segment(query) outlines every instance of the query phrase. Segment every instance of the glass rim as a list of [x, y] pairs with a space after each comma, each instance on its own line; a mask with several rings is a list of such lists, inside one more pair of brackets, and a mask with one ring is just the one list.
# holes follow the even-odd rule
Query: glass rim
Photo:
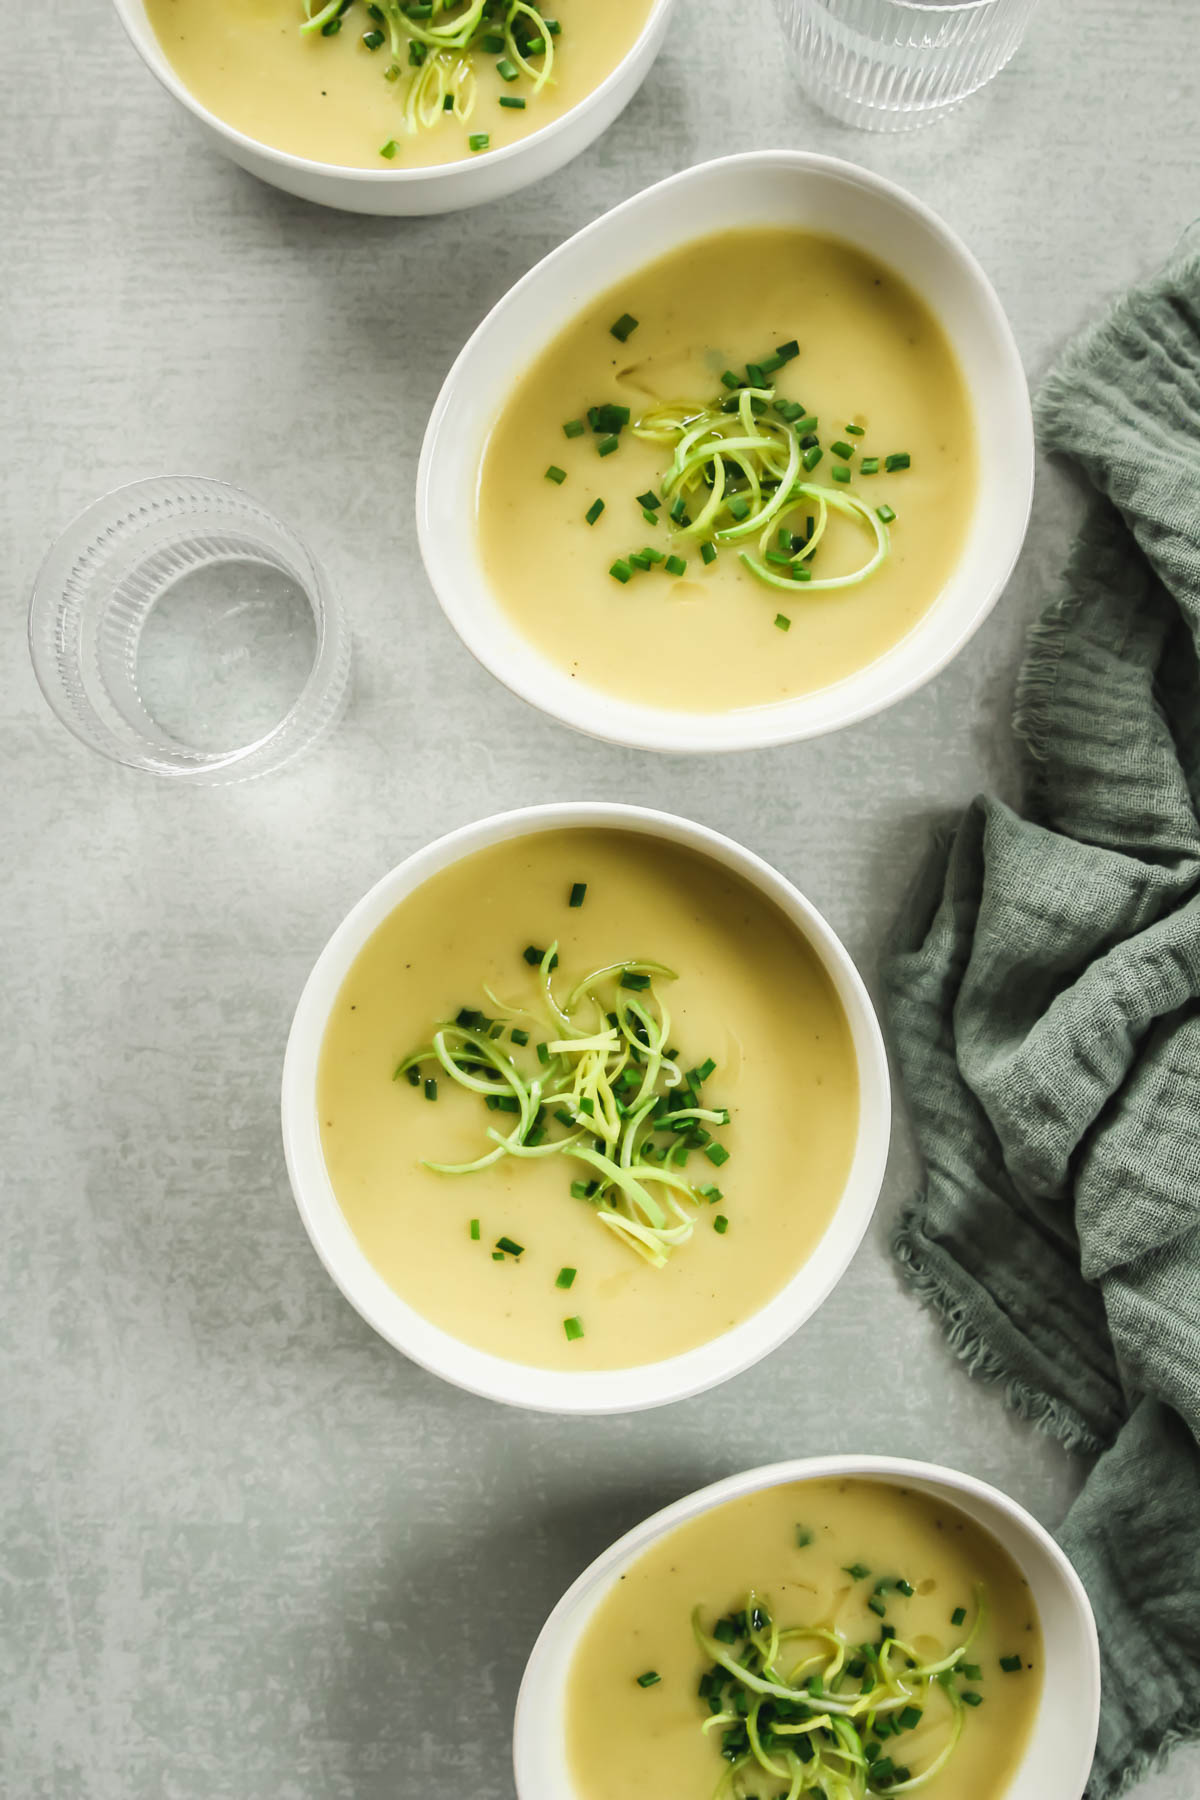
[[[45, 702], [61, 725], [84, 746], [122, 766], [189, 779], [230, 771], [271, 749], [276, 741], [284, 738], [310, 708], [313, 697], [328, 680], [345, 648], [345, 621], [322, 565], [293, 528], [247, 490], [221, 477], [175, 471], [133, 478], [99, 495], [79, 509], [53, 537], [39, 563], [30, 586], [26, 628], [27, 645], [35, 679]], [[316, 638], [313, 659], [303, 683], [283, 715], [252, 742], [224, 750], [190, 752], [177, 764], [152, 751], [134, 754], [126, 749], [93, 707], [89, 710], [101, 729], [91, 729], [61, 679], [52, 683], [39, 638], [44, 579], [63, 543], [89, 517], [124, 496], [162, 484], [189, 484], [243, 501], [275, 528], [304, 563], [307, 579], [299, 581], [313, 617]], [[277, 765], [268, 764], [258, 773], [267, 773], [291, 759], [289, 754]], [[58, 651], [63, 647], [57, 628], [51, 640]], [[62, 616], [58, 605], [53, 609], [56, 628]], [[187, 517], [186, 509], [179, 509], [178, 517]]]
[[994, 9], [1004, 5], [1007, 0], [874, 0], [875, 4], [897, 10], [942, 16]]

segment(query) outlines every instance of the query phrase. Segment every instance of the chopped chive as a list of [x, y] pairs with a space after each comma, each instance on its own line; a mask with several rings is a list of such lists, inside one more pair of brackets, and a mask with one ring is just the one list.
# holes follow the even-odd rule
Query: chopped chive
[[897, 1591], [901, 1593], [904, 1597], [913, 1597], [915, 1591], [910, 1583], [905, 1579], [901, 1578], [896, 1581], [895, 1586]]
[[490, 33], [483, 36], [480, 41], [480, 47], [487, 53], [497, 55], [502, 54], [505, 48], [505, 39], [502, 34]]
[[505, 95], [500, 95], [498, 104], [503, 108], [522, 110], [526, 109], [526, 100], [521, 97]]
[[470, 151], [475, 152], [485, 151], [489, 146], [490, 140], [488, 133], [476, 133], [470, 135], [468, 140]]
[[739, 1634], [732, 1620], [728, 1619], [720, 1619], [713, 1629], [712, 1636], [718, 1641], [727, 1645], [735, 1644]]
[[848, 483], [851, 478], [851, 471], [844, 463], [835, 465], [831, 468], [831, 473], [834, 480], [840, 483]]
[[733, 390], [740, 389], [743, 385], [742, 378], [728, 368], [721, 376], [721, 382], [727, 388]]
[[717, 1214], [713, 1220], [713, 1225], [714, 1229], [719, 1235], [723, 1235], [727, 1232], [729, 1225], [728, 1217], [722, 1214]]
[[865, 428], [859, 425], [847, 423], [844, 428], [848, 435], [856, 436], [860, 436], [864, 435]]
[[543, 1040], [538, 1042], [536, 1049], [538, 1060], [543, 1066], [548, 1066], [551, 1060], [551, 1055], [547, 1042]]
[[717, 1142], [712, 1142], [704, 1147], [703, 1155], [715, 1166], [720, 1167], [729, 1159], [730, 1153], [726, 1147]]
[[817, 415], [807, 415], [798, 419], [795, 423], [796, 432], [802, 439], [806, 436], [811, 437], [818, 429], [819, 421]]
[[582, 419], [573, 419], [563, 423], [563, 433], [567, 438], [572, 439], [584, 435], [587, 427]]
[[626, 560], [618, 558], [609, 568], [610, 575], [623, 585], [628, 583], [631, 578], [633, 571], [630, 564]]
[[425, 1078], [424, 1085], [424, 1096], [426, 1100], [432, 1102], [437, 1100], [438, 1096], [438, 1084], [436, 1078]]
[[390, 160], [396, 156], [398, 147], [395, 139], [389, 139], [379, 150], [380, 157]]
[[556, 1288], [564, 1290], [569, 1289], [575, 1280], [577, 1271], [571, 1267], [563, 1266], [557, 1275], [555, 1284]]
[[890, 505], [885, 505], [876, 508], [877, 517], [885, 524], [889, 524], [895, 520], [897, 515]]
[[950, 1621], [953, 1626], [960, 1626], [965, 1622], [966, 1616], [966, 1609], [960, 1606], [954, 1609], [951, 1615]]
[[497, 1240], [496, 1248], [506, 1254], [518, 1258], [524, 1253], [524, 1247], [507, 1236], [502, 1236]]
[[686, 522], [686, 504], [681, 496], [674, 501], [669, 510], [669, 516], [676, 524], [682, 524]]
[[443, 103], [443, 111], [453, 111], [455, 102], [453, 94], [447, 93], [444, 98]]
[[638, 327], [639, 321], [627, 312], [621, 315], [610, 328], [610, 334], [619, 341], [624, 343]]
[[517, 68], [507, 57], [503, 57], [496, 63], [496, 70], [503, 80], [508, 81], [517, 80], [519, 72]]
[[776, 550], [770, 550], [765, 553], [764, 560], [771, 565], [789, 569], [792, 567], [792, 556]]
[[665, 565], [666, 572], [677, 578], [685, 573], [687, 565], [685, 560], [676, 555], [671, 555], [666, 558]]
[[477, 1218], [470, 1220], [469, 1233], [472, 1241], [479, 1241], [481, 1236], [481, 1221]]
[[731, 515], [736, 521], [740, 522], [746, 519], [750, 512], [750, 504], [738, 495], [726, 502]]
[[495, 1249], [491, 1254], [493, 1262], [505, 1262], [505, 1257], [503, 1252]]
[[642, 494], [636, 496], [637, 503], [645, 510], [654, 511], [660, 508], [662, 503], [653, 490], [648, 490]]
[[789, 631], [791, 622], [789, 617], [781, 613], [777, 613], [774, 620], [774, 625], [779, 629], [783, 631]]
[[981, 1665], [963, 1662], [958, 1665], [954, 1673], [969, 1681], [977, 1681], [983, 1679], [983, 1671]]
[[977, 1707], [983, 1703], [983, 1698], [978, 1692], [972, 1691], [962, 1691], [959, 1696], [962, 1702], [967, 1705], [973, 1707]]
[[837, 440], [830, 445], [831, 453], [844, 460], [849, 459], [853, 454], [853, 447], [843, 440]]
[[585, 518], [589, 525], [594, 525], [605, 509], [605, 503], [603, 499], [596, 499], [585, 513]]
[[375, 28], [362, 35], [362, 42], [369, 49], [374, 51], [380, 48], [384, 42], [384, 34]]
[[779, 360], [779, 366], [798, 357], [800, 352], [797, 340], [793, 339], [776, 347], [775, 355]]
[[696, 1191], [711, 1204], [718, 1202], [723, 1198], [722, 1190], [713, 1183], [701, 1185]]
[[795, 1546], [802, 1549], [810, 1546], [814, 1541], [814, 1533], [809, 1529], [802, 1526], [797, 1526], [795, 1532]]
[[576, 882], [571, 887], [568, 904], [572, 908], [578, 908], [582, 906], [587, 892], [587, 883]]
[[856, 1562], [855, 1564], [843, 1567], [843, 1572], [847, 1573], [853, 1581], [858, 1582], [868, 1577], [871, 1572], [868, 1567]]
[[999, 1665], [1002, 1671], [1006, 1673], [1020, 1672], [1022, 1665], [1022, 1660], [1020, 1655], [1008, 1656], [999, 1658]]
[[651, 976], [646, 973], [627, 969], [622, 972], [619, 983], [620, 988], [636, 991], [643, 991], [649, 988], [651, 981]]
[[513, 1028], [510, 1033], [511, 1038], [513, 1042], [523, 1047], [527, 1045], [529, 1040], [529, 1033], [525, 1029]]
[[584, 1329], [580, 1318], [576, 1316], [563, 1321], [564, 1331], [568, 1341], [576, 1341], [584, 1336]]
[[649, 1670], [636, 1677], [636, 1683], [639, 1687], [644, 1689], [652, 1687], [661, 1681], [661, 1677], [657, 1671]]
[[811, 472], [822, 459], [823, 453], [819, 445], [814, 444], [805, 451], [802, 459], [804, 468]]
[[657, 526], [659, 522], [658, 514], [648, 508], [643, 510], [642, 516], [645, 521], [652, 526]]
[[864, 475], [873, 475], [879, 471], [879, 457], [868, 457], [861, 459], [859, 467], [860, 473]]
[[911, 455], [906, 452], [888, 454], [885, 459], [885, 467], [888, 472], [892, 472], [909, 468], [911, 464]]
[[716, 546], [711, 542], [706, 542], [701, 545], [700, 553], [702, 561], [705, 565], [710, 565], [716, 561], [718, 556], [718, 552]]
[[760, 363], [746, 363], [745, 367], [748, 382], [751, 387], [761, 388], [767, 386], [766, 372]]
[[549, 480], [557, 485], [561, 485], [566, 480], [567, 476], [566, 471], [556, 465], [550, 465], [545, 472], [545, 479]]
[[873, 1593], [867, 1602], [868, 1609], [881, 1619], [885, 1617], [886, 1613], [886, 1604], [881, 1597]]
[[597, 445], [598, 456], [606, 457], [615, 452], [619, 447], [619, 438], [615, 433], [601, 439]]
[[923, 1709], [909, 1704], [898, 1715], [898, 1722], [901, 1727], [906, 1730], [914, 1729], [920, 1722], [923, 1716]]
[[651, 562], [656, 564], [665, 561], [665, 552], [651, 546], [647, 546], [642, 553], [649, 558]]

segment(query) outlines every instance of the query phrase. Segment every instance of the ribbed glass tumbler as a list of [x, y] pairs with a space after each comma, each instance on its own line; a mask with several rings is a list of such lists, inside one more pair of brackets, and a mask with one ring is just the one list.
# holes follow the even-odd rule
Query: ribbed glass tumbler
[[297, 536], [249, 495], [220, 482], [194, 477], [161, 477], [135, 483], [94, 501], [55, 541], [37, 577], [30, 605], [29, 638], [35, 672], [49, 705], [74, 736], [113, 760], [163, 776], [223, 784], [267, 773], [311, 746], [339, 717], [348, 691], [351, 643], [342, 610], [321, 569]]
[[799, 83], [824, 110], [845, 123], [873, 130], [907, 130], [935, 121], [991, 80], [1008, 63], [1021, 42], [1038, 0], [775, 0], [794, 52]]

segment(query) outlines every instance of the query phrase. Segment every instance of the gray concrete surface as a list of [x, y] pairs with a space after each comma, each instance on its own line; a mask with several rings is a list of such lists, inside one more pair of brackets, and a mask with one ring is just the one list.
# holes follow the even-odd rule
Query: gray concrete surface
[[[611, 1538], [659, 1503], [740, 1466], [817, 1448], [920, 1453], [1000, 1483], [1053, 1525], [1084, 1471], [959, 1373], [886, 1257], [887, 1226], [917, 1174], [903, 1123], [875, 1227], [838, 1292], [797, 1340], [721, 1392], [650, 1416], [571, 1424], [499, 1410], [444, 1387], [392, 1354], [342, 1302], [313, 1256], [289, 1197], [278, 1141], [277, 1088], [285, 1031], [302, 979], [327, 933], [376, 875], [443, 828], [515, 803], [576, 795], [664, 803], [741, 837], [795, 878], [829, 917], [873, 981], [888, 924], [934, 820], [983, 787], [1012, 791], [1007, 715], [1023, 629], [1056, 580], [1078, 507], [1070, 481], [1042, 467], [1029, 545], [989, 625], [939, 680], [885, 716], [821, 743], [736, 760], [659, 761], [582, 741], [528, 712], [475, 667], [437, 611], [417, 560], [411, 498], [420, 432], [442, 376], [465, 336], [512, 281], [570, 231], [655, 178], [716, 153], [779, 143], [855, 157], [913, 187], [965, 235], [995, 279], [1035, 381], [1062, 341], [1113, 292], [1156, 265], [1197, 210], [1197, 15], [1176, 0], [1047, 5], [1011, 69], [947, 124], [905, 138], [862, 137], [823, 120], [795, 90], [766, 0], [740, 9], [736, 39], [717, 0], [684, 0], [666, 52], [639, 99], [602, 144], [549, 184], [485, 212], [405, 225], [321, 213], [258, 185], [209, 152], [136, 60], [104, 0], [67, 0], [49, 19], [5, 35], [0, 212], [4, 590], [0, 695], [3, 724], [3, 1259], [0, 1505], [0, 1786], [17, 1800], [511, 1800], [510, 1716], [525, 1653], [562, 1586]], [[101, 762], [60, 731], [36, 693], [23, 642], [26, 587], [48, 538], [90, 496], [137, 475], [182, 468], [239, 481], [305, 530], [347, 600], [359, 651], [353, 708], [334, 739], [282, 776], [242, 788], [181, 792]], [[818, 1418], [806, 1398], [812, 1368], [862, 1360], [869, 1335], [881, 1365], [872, 1393]], [[1139, 1800], [1188, 1800], [1200, 1786], [1194, 1751], [1139, 1788]]]

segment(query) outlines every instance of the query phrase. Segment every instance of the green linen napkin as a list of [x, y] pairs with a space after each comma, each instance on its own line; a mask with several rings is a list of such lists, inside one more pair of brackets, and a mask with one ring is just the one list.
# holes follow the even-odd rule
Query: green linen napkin
[[1095, 491], [1060, 594], [1035, 628], [1018, 690], [1015, 729], [1026, 755], [1025, 817], [987, 797], [973, 803], [912, 900], [886, 974], [894, 1045], [926, 1169], [926, 1187], [902, 1218], [893, 1246], [910, 1282], [935, 1311], [970, 1372], [1002, 1382], [1010, 1405], [1096, 1462], [1059, 1535], [1090, 1593], [1100, 1631], [1104, 1684], [1099, 1744], [1087, 1795], [1109, 1800], [1174, 1744], [1200, 1732], [1200, 664], [1200, 247], [1195, 238], [1158, 278], [1133, 292], [1069, 350], [1038, 401], [1043, 443], [1076, 459]]

